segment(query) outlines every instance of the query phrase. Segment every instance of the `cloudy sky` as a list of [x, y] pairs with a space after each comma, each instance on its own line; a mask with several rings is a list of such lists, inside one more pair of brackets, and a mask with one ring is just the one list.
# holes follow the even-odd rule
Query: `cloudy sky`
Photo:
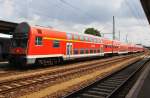
[[[142, 8], [139, 0], [0, 0], [0, 20], [4, 20], [8, 21], [19, 22], [26, 21], [33, 25], [40, 25], [48, 27], [52, 27], [56, 29], [68, 32], [81, 33], [83, 33], [84, 30], [89, 27], [93, 27], [99, 30], [104, 33], [112, 33], [112, 17], [115, 16], [116, 24], [116, 38], [119, 38], [119, 33], [118, 33], [120, 30], [121, 41], [126, 41], [126, 35], [128, 38], [128, 42], [137, 43], [141, 43], [145, 45], [149, 45], [150, 47], [150, 27], [148, 23]], [[110, 34], [105, 34], [104, 37], [110, 38], [113, 36]]]

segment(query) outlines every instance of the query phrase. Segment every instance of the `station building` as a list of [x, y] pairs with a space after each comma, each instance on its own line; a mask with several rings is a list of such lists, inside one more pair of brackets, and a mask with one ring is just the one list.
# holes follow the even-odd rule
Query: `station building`
[[9, 53], [9, 47], [10, 49], [12, 35], [11, 35], [14, 31], [14, 30], [17, 25], [17, 23], [9, 22], [5, 21], [1, 21], [0, 19], [0, 61], [7, 60]]

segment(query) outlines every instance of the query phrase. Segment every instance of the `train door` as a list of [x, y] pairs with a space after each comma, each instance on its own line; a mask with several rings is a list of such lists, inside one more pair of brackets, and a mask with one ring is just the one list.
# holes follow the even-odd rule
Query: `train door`
[[100, 46], [100, 52], [103, 57], [104, 50], [104, 46]]
[[72, 54], [72, 43], [67, 43], [66, 46], [66, 59], [70, 59], [70, 57]]

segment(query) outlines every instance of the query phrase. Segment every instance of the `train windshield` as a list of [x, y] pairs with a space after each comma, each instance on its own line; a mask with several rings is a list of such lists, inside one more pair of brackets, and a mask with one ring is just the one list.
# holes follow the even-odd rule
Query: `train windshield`
[[14, 47], [19, 47], [26, 48], [27, 46], [28, 39], [28, 35], [30, 28], [28, 24], [26, 23], [22, 23], [18, 25], [14, 33], [13, 32], [12, 45]]
[[27, 47], [27, 43], [28, 39], [26, 38], [20, 38], [16, 39], [18, 38], [13, 38], [12, 41], [12, 46], [15, 47], [19, 47], [26, 48]]

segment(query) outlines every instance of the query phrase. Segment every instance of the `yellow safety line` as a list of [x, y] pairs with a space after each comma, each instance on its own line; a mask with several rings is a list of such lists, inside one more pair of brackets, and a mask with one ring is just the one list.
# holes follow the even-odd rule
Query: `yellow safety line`
[[[53, 38], [47, 37], [43, 37], [43, 39], [50, 40], [59, 40], [71, 42], [84, 42], [89, 43], [93, 43], [93, 42], [82, 41], [76, 40], [70, 40], [58, 38]], [[103, 44], [101, 43], [94, 43], [96, 44]]]

